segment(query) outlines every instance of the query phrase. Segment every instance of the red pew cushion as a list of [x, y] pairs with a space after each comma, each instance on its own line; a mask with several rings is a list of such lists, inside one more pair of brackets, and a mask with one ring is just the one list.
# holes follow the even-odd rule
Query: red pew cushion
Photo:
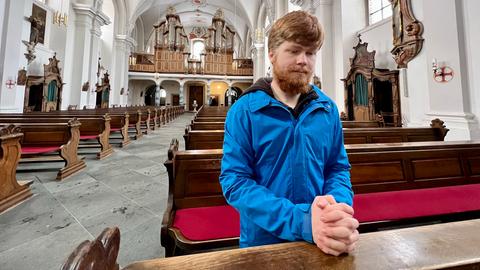
[[439, 215], [444, 214], [480, 210], [480, 184], [465, 185], [420, 189], [360, 194], [354, 196], [354, 203], [355, 217], [360, 223], [365, 222], [396, 220], [418, 217]]
[[232, 207], [228, 205], [220, 206], [204, 207], [180, 209], [176, 211], [174, 221], [173, 227], [179, 229], [183, 236], [190, 240], [195, 241], [209, 240], [226, 238], [239, 237], [240, 231], [239, 213]]
[[86, 140], [95, 139], [99, 136], [97, 135], [82, 135], [84, 136], [80, 136], [81, 141], [82, 140]]
[[119, 131], [122, 129], [120, 128], [111, 128], [110, 131], [113, 132]]
[[35, 154], [46, 153], [56, 151], [60, 149], [60, 146], [44, 146], [26, 147], [22, 146], [21, 149], [21, 153], [24, 154]]

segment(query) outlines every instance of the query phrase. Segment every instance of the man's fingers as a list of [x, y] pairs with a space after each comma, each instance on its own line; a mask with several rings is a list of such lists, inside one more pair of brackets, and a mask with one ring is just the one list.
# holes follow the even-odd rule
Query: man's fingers
[[[322, 247], [324, 248], [321, 250], [328, 254], [330, 254], [336, 256], [340, 255], [342, 253], [346, 252], [348, 248], [348, 245], [344, 243], [343, 242], [329, 237], [324, 235], [325, 236], [319, 236], [319, 240], [316, 246]], [[318, 244], [320, 242], [320, 246]]]
[[315, 205], [321, 208], [322, 209], [329, 205], [330, 203], [329, 198], [328, 200], [326, 196], [317, 196], [315, 199]]
[[356, 246], [356, 242], [348, 246], [347, 251], [347, 253], [351, 253], [355, 250]]
[[331, 238], [336, 239], [345, 239], [349, 240], [349, 238], [352, 233], [352, 231], [345, 227], [330, 227], [332, 228], [327, 227], [323, 229], [325, 235]]
[[344, 203], [335, 203], [337, 204], [328, 205], [328, 208], [325, 209], [327, 213], [328, 212], [330, 211], [337, 210], [342, 211], [352, 216], [353, 216], [354, 212], [354, 209], [350, 206]]
[[354, 218], [350, 217], [346, 217], [346, 218], [341, 219], [334, 222], [329, 222], [324, 224], [328, 227], [343, 227], [348, 228], [350, 232], [352, 232], [356, 230], [358, 228], [359, 224], [358, 220], [357, 220]]
[[334, 204], [336, 204], [336, 201], [332, 195], [326, 195], [324, 196], [329, 203], [333, 205]]
[[333, 223], [341, 220], [347, 218], [351, 217], [352, 216], [342, 211], [338, 210], [327, 211], [325, 210], [322, 214], [320, 218], [322, 222], [327, 223]]

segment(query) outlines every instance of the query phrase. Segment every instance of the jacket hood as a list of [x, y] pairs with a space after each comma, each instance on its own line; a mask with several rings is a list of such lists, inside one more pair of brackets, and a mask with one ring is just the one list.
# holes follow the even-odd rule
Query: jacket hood
[[272, 77], [264, 77], [259, 79], [252, 85], [243, 92], [240, 97], [250, 93], [258, 91], [262, 91], [273, 97], [274, 97], [272, 88], [271, 87], [271, 83], [273, 79]]

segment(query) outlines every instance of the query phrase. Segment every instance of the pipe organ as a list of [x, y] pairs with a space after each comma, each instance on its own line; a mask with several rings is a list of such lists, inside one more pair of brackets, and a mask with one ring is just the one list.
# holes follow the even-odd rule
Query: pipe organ
[[[155, 45], [154, 62], [150, 63], [143, 61], [139, 61], [138, 57], [146, 58], [145, 54], [133, 54], [130, 60], [130, 70], [134, 71], [168, 73], [205, 74], [238, 75], [247, 75], [251, 76], [253, 73], [253, 64], [251, 59], [233, 59], [236, 33], [232, 26], [226, 24], [223, 11], [218, 9], [213, 18], [210, 27], [200, 36], [192, 36], [204, 40], [204, 50], [201, 54], [200, 59], [191, 57], [190, 39], [186, 33], [179, 16], [172, 6], [167, 11], [166, 19], [165, 19], [154, 25]], [[144, 65], [152, 65], [155, 67], [144, 67]]]

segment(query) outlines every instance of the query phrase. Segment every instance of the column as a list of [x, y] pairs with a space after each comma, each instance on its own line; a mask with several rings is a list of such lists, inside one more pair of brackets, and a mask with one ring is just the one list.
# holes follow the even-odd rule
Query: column
[[162, 81], [160, 80], [156, 80], [155, 98], [155, 104], [156, 106], [160, 106], [160, 98], [161, 100], [160, 93], [160, 86]]
[[185, 108], [185, 110], [189, 110], [188, 109], [185, 105], [186, 105], [184, 99], [184, 81], [180, 81], [182, 82], [179, 82], [179, 102], [181, 106], [182, 104]]
[[8, 113], [21, 112], [23, 111], [25, 87], [16, 85], [16, 79], [18, 70], [24, 67], [28, 70], [27, 61], [24, 55], [26, 52], [26, 47], [21, 40], [29, 41], [30, 23], [24, 18], [31, 14], [32, 1], [22, 0], [18, 1], [3, 1], [0, 4], [0, 13], [3, 23], [0, 23], [0, 29], [2, 33], [0, 48], [0, 112]]
[[[448, 140], [471, 140], [471, 130], [475, 125], [475, 117], [470, 106], [469, 79], [470, 74], [466, 63], [469, 56], [465, 43], [464, 28], [463, 21], [457, 18], [463, 18], [464, 12], [461, 2], [453, 1], [441, 1], [439, 6], [437, 1], [429, 0], [427, 1], [421, 1], [423, 4], [424, 28], [429, 30], [424, 32], [423, 37], [430, 42], [425, 42], [422, 52], [427, 57], [423, 67], [428, 71], [426, 78], [428, 89], [427, 93], [428, 101], [428, 110], [424, 118], [424, 125], [429, 123], [432, 119], [437, 118], [441, 119], [450, 130], [445, 139]], [[433, 58], [436, 58], [439, 67], [448, 66], [453, 72], [453, 76], [450, 81], [444, 82], [439, 82], [434, 79], [434, 74], [431, 67]], [[415, 78], [410, 73], [408, 80]], [[408, 93], [413, 95], [413, 90]]]
[[288, 11], [288, 0], [279, 0], [275, 1], [275, 20], [279, 19], [281, 17], [287, 13]]
[[262, 43], [255, 43], [254, 46], [254, 51], [253, 55], [254, 59], [254, 81], [258, 80], [260, 78], [265, 76], [265, 50], [264, 46], [266, 46]]
[[[211, 84], [210, 86], [211, 81], [209, 80], [208, 79], [206, 86], [207, 90], [206, 97], [207, 101], [204, 103], [210, 105], [211, 88]], [[220, 106], [220, 103], [219, 104]]]
[[335, 71], [332, 67], [335, 65], [334, 61], [334, 34], [332, 22], [333, 4], [331, 0], [324, 0], [314, 4], [314, 0], [308, 1], [309, 12], [316, 16], [323, 27], [325, 38], [321, 49], [317, 54], [317, 59], [315, 67], [315, 74], [319, 76], [322, 84], [322, 90], [330, 97], [335, 100], [337, 104], [341, 109], [340, 111], [343, 111], [343, 90], [341, 94], [335, 92], [335, 84], [336, 82]]
[[73, 104], [77, 105], [81, 108], [86, 105], [91, 107], [95, 105], [96, 93], [91, 91], [85, 92], [80, 91], [84, 83], [89, 82], [92, 88], [97, 82], [97, 68], [99, 52], [99, 39], [101, 34], [100, 27], [110, 23], [109, 18], [101, 12], [101, 5], [96, 9], [90, 6], [81, 4], [73, 4], [73, 9], [75, 13], [74, 30], [73, 56], [71, 59], [71, 65], [65, 66], [65, 74], [68, 74], [64, 80], [71, 82], [65, 85], [64, 94], [69, 93], [69, 97], [63, 99], [67, 102], [62, 102], [62, 109], [66, 109], [68, 105]]
[[123, 86], [125, 89], [128, 85], [128, 60], [130, 53], [132, 49], [135, 45], [135, 41], [131, 38], [125, 35], [116, 35], [114, 42], [113, 64], [112, 79], [112, 90], [111, 95], [113, 98], [113, 103], [123, 105], [127, 104], [126, 96], [120, 96], [120, 90]]

